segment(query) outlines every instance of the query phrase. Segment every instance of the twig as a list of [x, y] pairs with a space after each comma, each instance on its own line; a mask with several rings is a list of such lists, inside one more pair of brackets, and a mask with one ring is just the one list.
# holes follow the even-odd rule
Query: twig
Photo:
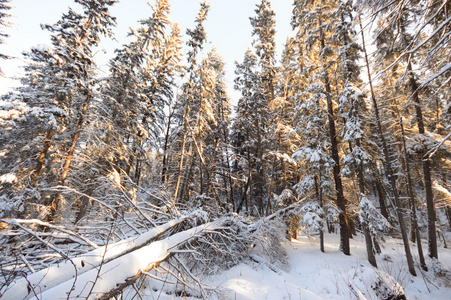
[[112, 225], [111, 229], [105, 244], [105, 248], [104, 253], [103, 253], [101, 262], [98, 268], [97, 274], [89, 292], [86, 298], [88, 299], [91, 294], [98, 279], [103, 265], [105, 261], [105, 255], [106, 255], [109, 243], [109, 241], [113, 233], [115, 225], [115, 221]]
[[112, 211], [116, 212], [119, 217], [131, 228], [138, 234], [142, 234], [142, 232], [136, 228], [136, 227], [129, 223], [126, 219], [118, 210], [104, 202], [100, 200], [86, 194], [78, 191], [72, 188], [65, 186], [57, 186], [52, 189], [50, 189], [50, 191], [54, 191], [61, 192], [61, 190], [65, 190], [70, 191], [88, 198], [89, 199], [98, 203], [108, 208]]
[[[54, 230], [62, 232], [75, 237], [82, 240], [83, 241], [87, 244], [95, 249], [97, 249], [99, 246], [88, 239], [84, 237], [69, 230], [61, 228], [58, 226], [53, 225], [49, 223], [36, 219], [26, 220], [21, 219], [17, 219], [15, 220], [19, 223], [29, 223], [27, 224], [35, 223], [39, 225], [45, 226]], [[76, 242], [78, 241], [72, 240]]]
[[175, 285], [176, 283], [177, 282], [173, 282], [169, 281], [166, 279], [161, 278], [155, 275], [153, 275], [148, 272], [142, 272], [142, 274], [156, 280], [164, 282]]
[[74, 262], [63, 252], [50, 243], [42, 239], [34, 232], [25, 227], [24, 227], [17, 222], [17, 220], [12, 220], [0, 219], [0, 222], [4, 222], [10, 225], [19, 227], [21, 229], [29, 234], [33, 236], [37, 239], [42, 243], [56, 252], [66, 259], [69, 260], [74, 267], [75, 273], [74, 281], [71, 289], [67, 294], [67, 299], [69, 299], [71, 293], [75, 286], [77, 279], [78, 273], [77, 268]]

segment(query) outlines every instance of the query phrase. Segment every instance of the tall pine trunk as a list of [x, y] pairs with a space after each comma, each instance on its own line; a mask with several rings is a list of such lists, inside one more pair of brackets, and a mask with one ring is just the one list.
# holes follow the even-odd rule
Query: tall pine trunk
[[[429, 158], [423, 155], [427, 152], [422, 153], [422, 165], [423, 171], [424, 185], [426, 197], [427, 210], [428, 222], [428, 245], [429, 257], [437, 259], [438, 257], [437, 241], [436, 232], [436, 215], [434, 206], [430, 165]], [[407, 70], [409, 73], [409, 80], [412, 91], [412, 97], [415, 104], [416, 116], [417, 125], [418, 125], [419, 134], [423, 135], [425, 133], [425, 129], [420, 101], [418, 94], [418, 85], [414, 76], [410, 60], [409, 59]]]
[[161, 178], [161, 182], [164, 183], [167, 181], [168, 161], [168, 153], [169, 137], [170, 131], [171, 121], [173, 114], [173, 110], [172, 112], [170, 107], [169, 110], [169, 116], [167, 126], [166, 128], [165, 139], [163, 150], [163, 158], [162, 165]]
[[[320, 173], [316, 176], [315, 177], [315, 190], [317, 199], [321, 208], [323, 208], [323, 201], [321, 183], [321, 173]], [[325, 252], [324, 245], [324, 232], [323, 228], [320, 228], [319, 232], [320, 244], [320, 250], [323, 254]]]
[[406, 143], [405, 139], [404, 132], [402, 117], [400, 115], [399, 119], [403, 149], [403, 153], [405, 161], [405, 169], [407, 180], [407, 184], [408, 192], [411, 203], [412, 225], [412, 231], [416, 239], [417, 247], [421, 266], [423, 270], [427, 271], [428, 269], [425, 262], [421, 241], [421, 237], [418, 225], [415, 200], [413, 190], [411, 177], [410, 172], [410, 168], [407, 155]]
[[366, 65], [367, 69], [371, 95], [375, 116], [375, 120], [377, 124], [378, 133], [382, 144], [382, 148], [384, 156], [387, 175], [391, 186], [395, 201], [396, 209], [401, 233], [404, 245], [409, 272], [414, 276], [416, 275], [413, 259], [410, 248], [409, 241], [400, 204], [396, 181], [393, 170], [388, 147], [385, 139], [384, 134], [382, 127], [382, 123], [380, 117], [378, 105], [376, 100], [372, 83], [371, 75], [368, 58], [367, 51], [366, 51], [364, 35], [363, 31], [363, 27], [359, 18], [362, 37], [362, 46], [365, 58]]
[[[332, 158], [334, 162], [333, 171], [333, 175], [337, 194], [336, 202], [338, 207], [341, 211], [339, 216], [340, 230], [340, 245], [342, 252], [346, 255], [350, 255], [350, 243], [349, 245], [350, 233], [346, 218], [347, 218], [346, 206], [341, 176], [340, 162], [338, 152], [338, 144], [337, 140], [333, 107], [332, 99], [332, 95], [328, 73], [324, 61], [323, 72], [323, 77], [326, 94], [328, 117], [329, 134], [331, 146]], [[320, 37], [321, 51], [325, 50], [325, 38], [321, 27], [320, 29]]]
[[32, 177], [32, 186], [35, 187], [37, 186], [38, 179], [43, 168], [48, 151], [51, 145], [51, 141], [55, 131], [56, 130], [52, 129], [50, 130], [49, 130], [43, 142], [43, 149], [39, 155], [37, 161], [36, 165], [35, 170]]
[[[67, 177], [74, 153], [76, 148], [77, 142], [80, 136], [85, 119], [86, 114], [88, 110], [92, 97], [91, 93], [90, 91], [82, 105], [75, 133], [74, 134], [63, 166], [63, 170], [60, 179], [60, 185], [64, 186], [66, 181]], [[50, 211], [47, 217], [47, 221], [51, 222], [55, 221], [55, 218], [60, 205], [61, 197], [61, 193], [57, 192], [53, 197], [50, 206]]]

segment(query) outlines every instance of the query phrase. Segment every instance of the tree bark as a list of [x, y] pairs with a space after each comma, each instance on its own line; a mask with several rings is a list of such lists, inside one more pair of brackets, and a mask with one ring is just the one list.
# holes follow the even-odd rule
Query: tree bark
[[423, 270], [427, 271], [428, 269], [425, 262], [421, 241], [421, 237], [418, 225], [415, 200], [412, 186], [412, 182], [410, 172], [410, 168], [407, 156], [406, 143], [405, 139], [404, 132], [402, 117], [400, 116], [399, 122], [400, 124], [402, 144], [403, 144], [403, 153], [405, 161], [405, 169], [407, 180], [407, 184], [408, 192], [411, 203], [412, 225], [412, 230], [416, 239], [417, 243], [417, 247], [420, 261], [420, 265]]
[[[323, 208], [322, 190], [321, 185], [321, 174], [317, 175], [319, 176], [315, 176], [315, 190], [317, 198], [318, 201], [321, 208]], [[322, 228], [321, 227], [319, 231], [320, 245], [320, 250], [323, 254], [325, 252], [324, 245], [324, 232]]]
[[375, 114], [375, 118], [377, 125], [380, 141], [381, 139], [383, 154], [384, 154], [387, 176], [390, 182], [395, 201], [396, 209], [401, 233], [404, 245], [409, 271], [414, 277], [416, 274], [413, 259], [410, 248], [409, 241], [405, 226], [401, 208], [399, 198], [398, 192], [396, 184], [396, 179], [393, 172], [391, 160], [389, 151], [384, 135], [380, 118], [379, 110], [373, 89], [371, 75], [367, 53], [365, 45], [364, 33], [363, 32], [363, 27], [359, 18], [362, 37], [362, 46], [364, 54], [368, 75], [370, 87], [371, 97]]
[[381, 180], [377, 170], [374, 171], [375, 178], [375, 182], [376, 188], [378, 195], [379, 202], [381, 214], [388, 220], [389, 219], [389, 215], [387, 209], [386, 202], [385, 193], [383, 189]]
[[[367, 254], [368, 260], [373, 267], [377, 268], [377, 264], [373, 246], [372, 239], [368, 226], [363, 225], [363, 229], [365, 238]], [[361, 202], [361, 197], [365, 195], [364, 182], [363, 167], [361, 163], [357, 165], [357, 173], [359, 192], [359, 198]], [[356, 139], [356, 146], [361, 148], [360, 139]]]
[[[429, 159], [427, 156], [423, 156], [427, 151], [426, 149], [422, 156], [422, 165], [423, 171], [424, 185], [426, 197], [427, 210], [428, 222], [428, 245], [429, 257], [437, 259], [438, 257], [437, 241], [436, 232], [436, 214], [434, 204], [432, 186], [431, 174], [431, 170]], [[423, 119], [421, 106], [420, 101], [418, 94], [418, 85], [414, 76], [410, 60], [409, 61], [407, 66], [407, 70], [409, 73], [409, 80], [412, 91], [412, 97], [415, 104], [416, 115], [416, 119], [418, 127], [419, 132], [422, 136], [425, 132], [425, 129]]]
[[186, 129], [185, 128], [182, 142], [181, 155], [179, 165], [177, 178], [176, 185], [174, 193], [174, 199], [177, 199], [179, 195], [179, 191], [183, 169], [184, 157], [185, 153], [185, 149], [187, 133]]
[[168, 122], [165, 135], [165, 140], [163, 150], [163, 158], [161, 175], [161, 179], [162, 183], [165, 183], [167, 181], [168, 157], [168, 153], [167, 153], [169, 141], [169, 137], [171, 121], [173, 114], [170, 107]]
[[[339, 216], [340, 230], [340, 247], [345, 255], [350, 255], [350, 246], [349, 242], [350, 236], [348, 225], [346, 220], [347, 216], [346, 206], [346, 202], [343, 191], [343, 187], [341, 177], [341, 173], [340, 162], [338, 152], [338, 144], [337, 140], [333, 107], [332, 99], [332, 95], [328, 73], [324, 61], [323, 72], [323, 77], [326, 94], [328, 117], [329, 134], [331, 145], [331, 155], [334, 162], [333, 170], [333, 174], [337, 195], [336, 202], [338, 207], [341, 211]], [[321, 27], [320, 29], [320, 36], [321, 50], [325, 49], [325, 38]]]
[[[65, 162], [63, 166], [63, 171], [61, 175], [60, 182], [61, 185], [65, 185], [65, 183], [69, 170], [70, 165], [74, 154], [78, 139], [79, 139], [84, 122], [86, 114], [90, 104], [92, 97], [90, 90], [83, 104], [82, 105], [79, 117], [77, 124], [76, 130], [72, 138], [71, 145], [68, 151]], [[61, 197], [61, 193], [57, 192], [53, 197], [50, 206], [50, 211], [47, 217], [47, 221], [51, 222], [54, 221], [56, 215], [59, 208]]]
[[36, 165], [35, 170], [32, 177], [32, 186], [35, 187], [37, 186], [37, 182], [45, 162], [45, 159], [47, 155], [49, 149], [51, 145], [51, 140], [55, 132], [55, 130], [54, 129], [50, 129], [47, 134], [43, 142], [44, 142], [43, 149], [39, 155], [37, 161]]

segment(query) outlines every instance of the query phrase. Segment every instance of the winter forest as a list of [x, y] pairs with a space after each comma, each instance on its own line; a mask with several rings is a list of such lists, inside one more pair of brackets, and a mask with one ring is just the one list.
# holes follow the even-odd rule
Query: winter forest
[[[0, 96], [0, 299], [413, 299], [447, 299], [451, 292], [451, 191], [451, 0], [291, 0], [291, 34], [284, 45], [276, 45], [275, 15], [270, 0], [260, 0], [249, 17], [253, 42], [242, 56], [236, 58], [233, 87], [226, 85], [224, 62], [215, 47], [208, 44], [209, 2], [201, 2], [193, 26], [184, 33], [170, 16], [170, 0], [149, 0], [149, 16], [129, 31], [129, 38], [109, 60], [107, 72], [100, 73], [94, 56], [102, 40], [114, 38], [116, 19], [109, 10], [120, 0], [73, 0], [73, 6], [54, 23], [41, 26], [51, 37], [50, 45], [24, 49], [16, 55], [25, 61], [19, 87]], [[0, 48], [9, 41], [4, 29], [13, 21], [10, 12], [15, 0], [0, 0]], [[12, 57], [0, 53], [0, 65]], [[228, 92], [232, 88], [240, 98], [232, 100]]]

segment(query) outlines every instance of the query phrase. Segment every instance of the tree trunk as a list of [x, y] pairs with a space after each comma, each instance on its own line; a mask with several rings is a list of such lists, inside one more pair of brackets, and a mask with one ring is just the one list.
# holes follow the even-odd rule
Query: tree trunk
[[379, 202], [381, 214], [388, 220], [389, 219], [389, 215], [387, 210], [385, 193], [383, 189], [381, 180], [377, 170], [374, 170], [374, 177], [376, 188], [378, 195]]
[[185, 128], [182, 143], [181, 153], [181, 157], [180, 159], [178, 172], [175, 190], [174, 193], [174, 199], [177, 199], [179, 194], [179, 190], [181, 181], [181, 178], [183, 170], [183, 165], [184, 161], [185, 149], [187, 133], [186, 129]]
[[[320, 188], [321, 182], [321, 174], [317, 175], [319, 176], [315, 176], [315, 190], [317, 198], [318, 201], [321, 208], [323, 207], [322, 190], [321, 186]], [[323, 254], [325, 252], [324, 245], [324, 233], [323, 228], [320, 228], [319, 232], [320, 244], [320, 250]]]
[[[348, 225], [346, 219], [347, 215], [346, 208], [346, 201], [344, 197], [341, 175], [340, 162], [338, 152], [338, 144], [336, 134], [335, 123], [332, 99], [332, 94], [328, 75], [325, 64], [323, 70], [323, 77], [326, 94], [328, 117], [329, 134], [331, 145], [332, 158], [334, 162], [333, 170], [333, 174], [337, 195], [336, 202], [338, 207], [341, 211], [339, 216], [340, 228], [340, 247], [345, 255], [350, 255], [350, 246], [349, 242], [350, 236]], [[320, 37], [321, 49], [325, 49], [325, 41], [324, 34], [320, 28]]]
[[165, 140], [163, 150], [163, 159], [162, 166], [161, 179], [162, 183], [165, 183], [167, 180], [168, 159], [168, 155], [167, 151], [169, 142], [169, 137], [171, 121], [173, 114], [170, 107], [169, 111], [169, 115], [168, 122], [165, 135]]
[[[365, 238], [367, 254], [368, 260], [373, 267], [377, 268], [377, 264], [376, 259], [374, 254], [374, 250], [373, 246], [372, 239], [368, 226], [363, 225], [363, 229]], [[357, 168], [357, 173], [359, 192], [359, 200], [365, 194], [364, 183], [363, 167], [361, 163], [356, 166]], [[357, 147], [361, 147], [360, 140], [361, 139], [357, 139], [356, 141], [356, 145]]]
[[83, 104], [77, 125], [77, 127], [72, 139], [72, 142], [67, 155], [65, 163], [63, 167], [63, 171], [60, 180], [62, 185], [64, 185], [66, 179], [69, 171], [69, 169], [73, 156], [76, 146], [78, 140], [81, 133], [81, 131], [90, 102], [92, 98], [93, 97], [90, 93], [85, 100]]
[[[438, 257], [437, 241], [436, 232], [436, 214], [434, 206], [430, 165], [429, 158], [426, 156], [422, 156], [422, 165], [423, 171], [424, 185], [426, 197], [427, 210], [428, 222], [428, 235], [429, 257], [437, 259]], [[418, 86], [415, 78], [413, 73], [411, 64], [410, 59], [406, 70], [410, 73], [409, 76], [409, 80], [412, 91], [412, 97], [415, 104], [416, 114], [416, 119], [418, 127], [419, 133], [423, 135], [425, 131], [420, 100], [418, 94]], [[423, 154], [424, 154], [428, 151], [426, 150]]]
[[[68, 151], [65, 162], [63, 166], [63, 171], [61, 175], [60, 181], [60, 185], [64, 186], [69, 170], [69, 169], [73, 156], [84, 122], [87, 111], [89, 107], [92, 96], [90, 92], [89, 92], [81, 108], [81, 110], [77, 124], [76, 130], [72, 138], [71, 145]], [[51, 222], [54, 221], [57, 211], [58, 211], [61, 198], [61, 193], [57, 192], [53, 197], [51, 202], [49, 215], [47, 217], [47, 221]]]
[[193, 155], [193, 148], [192, 143], [191, 143], [188, 157], [186, 163], [187, 168], [188, 168], [186, 172], [185, 171], [186, 176], [183, 178], [182, 187], [179, 198], [181, 200], [183, 199], [187, 191], [188, 189], [189, 191], [189, 186], [191, 179], [192, 170], [193, 170], [196, 157], [195, 156], [195, 152]]
[[259, 216], [263, 216], [264, 212], [263, 199], [264, 195], [265, 177], [264, 179], [265, 173], [264, 167], [263, 152], [262, 133], [260, 129], [260, 123], [258, 119], [256, 120], [257, 136], [257, 150], [256, 148], [257, 153], [256, 153], [258, 158], [259, 164], [256, 166], [258, 170], [258, 189], [257, 187], [258, 193], [258, 202], [259, 208], [258, 206]]
[[236, 209], [236, 213], [239, 213], [241, 210], [243, 205], [245, 204], [247, 210], [248, 210], [247, 193], [247, 192], [250, 182], [251, 177], [248, 177], [248, 179], [245, 185], [244, 192], [243, 190], [242, 198]]
[[220, 141], [218, 140], [216, 143], [215, 149], [212, 160], [211, 167], [209, 168], [206, 167], [207, 175], [206, 173], [207, 177], [206, 189], [205, 194], [208, 196], [211, 184], [211, 178], [214, 173], [215, 173], [216, 165], [216, 161], [218, 150], [220, 145]]
[[399, 221], [400, 229], [404, 245], [409, 271], [413, 276], [416, 276], [416, 273], [412, 256], [410, 248], [409, 241], [405, 226], [401, 208], [400, 209], [399, 197], [397, 188], [396, 183], [396, 179], [393, 172], [392, 165], [389, 152], [384, 135], [382, 127], [379, 113], [379, 109], [377, 104], [372, 83], [371, 75], [367, 53], [365, 45], [364, 35], [363, 31], [363, 27], [359, 18], [362, 37], [362, 46], [364, 53], [365, 59], [368, 75], [370, 87], [371, 97], [375, 114], [375, 122], [376, 120], [379, 136], [382, 144], [383, 154], [384, 154], [387, 176], [390, 182], [392, 190], [395, 200], [397, 215]]
[[43, 164], [44, 166], [46, 156], [51, 145], [51, 140], [55, 132], [52, 128], [51, 130], [49, 130], [43, 142], [43, 149], [42, 151], [38, 157], [36, 166], [32, 178], [32, 186], [35, 187], [37, 186], [37, 182], [39, 177], [42, 170]]
[[418, 223], [416, 211], [416, 207], [414, 195], [412, 186], [412, 182], [410, 172], [410, 168], [407, 155], [406, 144], [403, 125], [402, 117], [400, 115], [399, 119], [403, 149], [403, 153], [405, 161], [405, 169], [407, 180], [407, 184], [408, 192], [411, 204], [412, 223], [412, 227], [413, 235], [416, 239], [421, 268], [426, 271], [428, 270], [425, 261], [421, 241], [421, 237], [420, 232], [418, 227]]
[[[250, 152], [248, 150], [248, 160], [249, 168], [248, 172], [249, 182], [249, 203], [248, 212], [250, 216], [253, 216], [254, 212], [253, 197], [253, 186], [252, 169], [253, 165], [252, 167], [250, 156]], [[250, 207], [250, 211], [249, 209]]]

